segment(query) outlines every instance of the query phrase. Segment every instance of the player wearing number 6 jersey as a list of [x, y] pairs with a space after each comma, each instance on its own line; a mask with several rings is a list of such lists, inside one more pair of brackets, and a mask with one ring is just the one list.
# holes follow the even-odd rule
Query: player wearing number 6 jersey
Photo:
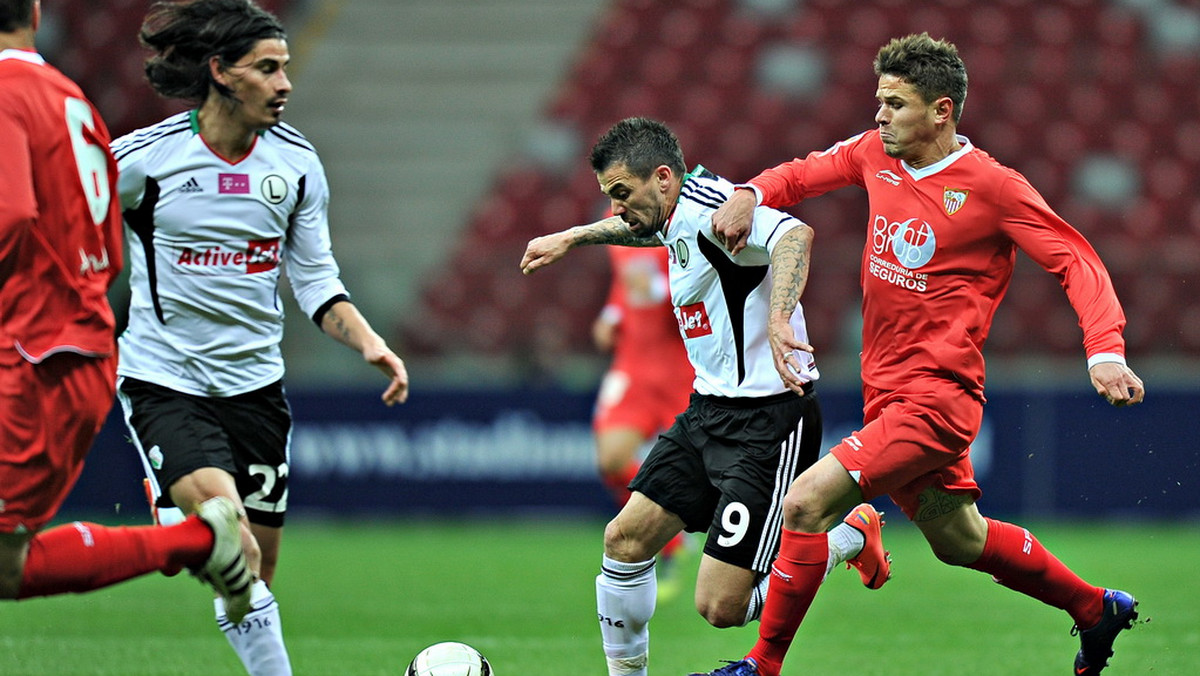
[[[811, 229], [793, 217], [769, 208], [757, 209], [748, 249], [735, 260], [713, 238], [708, 219], [733, 190], [732, 184], [701, 167], [685, 174], [683, 153], [674, 134], [659, 122], [634, 117], [617, 123], [592, 147], [591, 162], [603, 192], [611, 200], [614, 217], [531, 240], [520, 265], [526, 274], [552, 263], [580, 244], [667, 247], [671, 301], [695, 376], [694, 391], [688, 407], [658, 439], [630, 486], [634, 494], [605, 530], [605, 551], [596, 585], [598, 616], [610, 676], [647, 674], [649, 622], [655, 608], [655, 554], [680, 531], [708, 531], [695, 589], [697, 609], [714, 627], [742, 626], [758, 618], [778, 545], [781, 499], [793, 477], [816, 460], [821, 438], [821, 416], [813, 387], [818, 376], [799, 299], [806, 282]], [[828, 557], [828, 566], [848, 560], [868, 569], [879, 587], [888, 577], [876, 519], [874, 526], [844, 524], [835, 529], [838, 548]], [[801, 382], [789, 389], [777, 375], [776, 368], [790, 369]]]
[[201, 505], [199, 515], [171, 528], [112, 528], [80, 522], [40, 531], [55, 515], [80, 474], [85, 456], [112, 405], [115, 373], [114, 319], [105, 294], [122, 265], [120, 218], [115, 196], [116, 170], [107, 147], [109, 134], [98, 113], [74, 83], [44, 61], [34, 50], [34, 35], [42, 17], [37, 0], [0, 0], [0, 254], [0, 598], [17, 599], [93, 590], [153, 571], [175, 574], [186, 566], [210, 583], [240, 617], [248, 606], [250, 581], [242, 552], [235, 506], [221, 498]]
[[301, 134], [280, 120], [292, 86], [286, 72], [289, 56], [285, 33], [277, 19], [247, 0], [200, 0], [155, 3], [142, 28], [141, 39], [155, 53], [146, 63], [147, 79], [160, 95], [195, 102], [198, 107], [118, 139], [112, 147], [121, 172], [118, 189], [130, 240], [131, 300], [129, 326], [120, 339], [119, 394], [133, 441], [143, 460], [156, 508], [176, 506], [187, 514], [211, 496], [224, 496], [243, 508], [243, 541], [250, 567], [258, 577], [245, 623], [231, 622], [218, 598], [216, 620], [252, 676], [276, 676], [292, 673], [281, 632], [279, 608], [268, 586], [274, 581], [288, 499], [288, 445], [292, 423], [283, 387], [281, 273], [285, 270], [301, 310], [326, 333], [356, 351], [390, 378], [382, 399], [389, 405], [406, 400], [408, 384], [405, 366], [350, 302], [332, 253], [327, 218], [328, 186], [318, 154]]

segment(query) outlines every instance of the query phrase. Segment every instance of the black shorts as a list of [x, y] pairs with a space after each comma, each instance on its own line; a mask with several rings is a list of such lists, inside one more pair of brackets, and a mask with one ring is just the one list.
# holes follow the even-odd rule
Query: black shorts
[[782, 500], [793, 479], [819, 457], [823, 423], [817, 398], [810, 386], [803, 397], [790, 392], [763, 398], [725, 398], [693, 394], [689, 405], [671, 428], [661, 435], [629, 487], [681, 518], [688, 532], [708, 531], [704, 552], [718, 560], [766, 575], [778, 551], [782, 524]]
[[133, 442], [159, 495], [158, 507], [173, 507], [168, 488], [177, 480], [199, 469], [213, 467], [223, 469], [233, 476], [251, 522], [265, 526], [278, 527], [283, 525], [287, 506], [291, 418], [282, 383], [278, 382], [248, 393], [227, 397], [206, 397], [187, 394], [124, 376], [118, 383], [118, 395]]

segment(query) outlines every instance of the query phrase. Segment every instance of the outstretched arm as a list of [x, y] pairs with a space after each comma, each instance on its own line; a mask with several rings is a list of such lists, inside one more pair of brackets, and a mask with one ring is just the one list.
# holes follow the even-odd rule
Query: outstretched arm
[[775, 246], [771, 254], [772, 276], [772, 287], [768, 317], [768, 334], [775, 367], [783, 382], [791, 390], [801, 394], [804, 381], [796, 374], [800, 367], [795, 351], [814, 352], [814, 347], [798, 340], [790, 321], [803, 293], [809, 274], [810, 253], [814, 232], [808, 225], [801, 225], [786, 232]]
[[528, 244], [520, 264], [523, 274], [530, 274], [561, 259], [568, 251], [576, 246], [602, 244], [640, 247], [661, 246], [662, 242], [656, 237], [642, 237], [633, 233], [620, 217], [610, 217], [590, 224], [579, 226], [531, 240]]
[[345, 345], [360, 352], [365, 360], [379, 369], [391, 381], [381, 397], [382, 401], [389, 406], [406, 401], [409, 387], [408, 375], [404, 363], [387, 345], [383, 338], [375, 332], [353, 303], [343, 300], [333, 304], [321, 318], [321, 329], [326, 333]]

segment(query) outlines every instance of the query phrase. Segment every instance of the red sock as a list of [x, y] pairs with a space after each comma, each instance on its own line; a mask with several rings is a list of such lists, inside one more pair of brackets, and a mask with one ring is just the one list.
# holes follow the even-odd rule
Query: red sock
[[169, 575], [178, 573], [184, 566], [199, 566], [205, 562], [213, 546], [213, 532], [204, 522], [194, 516], [175, 526], [107, 527], [95, 524], [78, 522], [54, 528], [38, 534], [30, 541], [19, 598], [24, 598], [90, 591], [155, 571], [161, 571]]
[[640, 462], [632, 461], [621, 469], [612, 473], [602, 474], [601, 478], [603, 483], [613, 497], [618, 509], [623, 508], [630, 498], [630, 493], [628, 486], [640, 468]]
[[991, 574], [1000, 584], [1050, 605], [1067, 611], [1079, 627], [1090, 628], [1099, 621], [1102, 613], [1103, 589], [1087, 584], [1040, 544], [1030, 532], [1019, 526], [985, 518], [988, 524], [988, 534], [983, 553], [977, 561], [967, 567]]
[[780, 550], [773, 567], [767, 596], [762, 612], [758, 640], [748, 656], [755, 661], [762, 676], [777, 676], [790, 645], [825, 576], [828, 554], [828, 539], [825, 533], [811, 534], [783, 529]]

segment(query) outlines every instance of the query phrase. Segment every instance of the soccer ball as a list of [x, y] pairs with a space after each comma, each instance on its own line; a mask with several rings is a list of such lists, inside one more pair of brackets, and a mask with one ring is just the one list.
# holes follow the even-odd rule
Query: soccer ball
[[478, 650], [466, 644], [457, 642], [443, 642], [426, 647], [412, 661], [405, 672], [406, 676], [495, 676], [489, 663]]

